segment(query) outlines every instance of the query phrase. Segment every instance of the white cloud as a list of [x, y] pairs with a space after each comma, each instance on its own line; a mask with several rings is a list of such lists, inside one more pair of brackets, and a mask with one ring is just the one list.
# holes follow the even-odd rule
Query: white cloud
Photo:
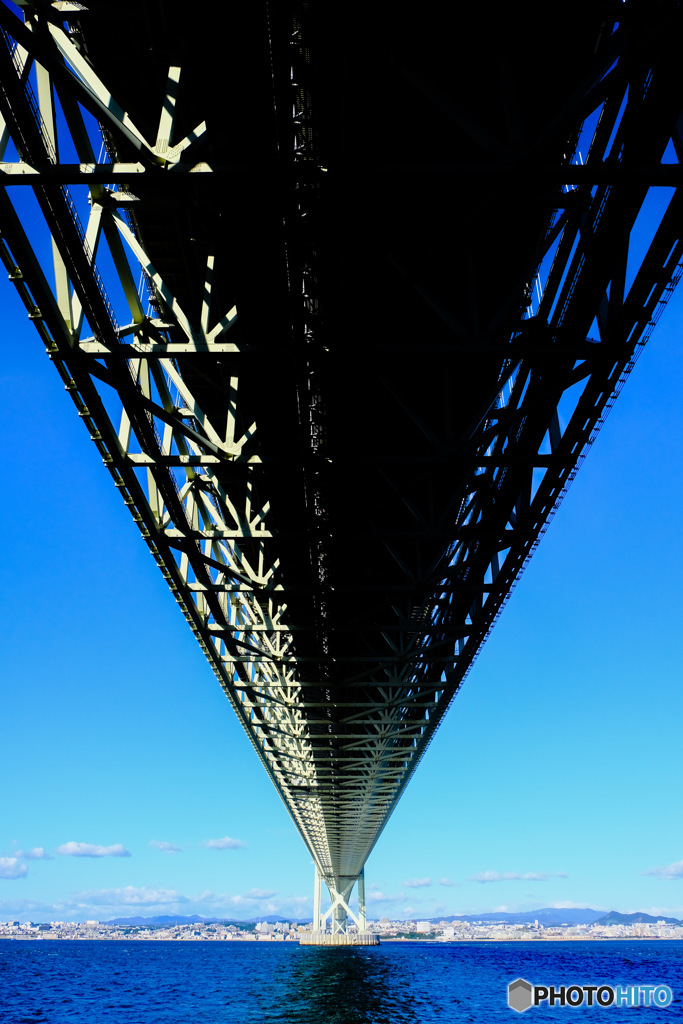
[[273, 890], [253, 889], [243, 894], [232, 895], [225, 893], [218, 894], [210, 891], [206, 891], [193, 898], [193, 902], [216, 906], [221, 905], [231, 907], [242, 907], [246, 909], [252, 908], [255, 903], [264, 900], [270, 900], [278, 894]]
[[163, 852], [170, 853], [181, 852], [181, 848], [178, 846], [172, 843], [164, 841], [159, 841], [151, 840], [149, 845]]
[[227, 836], [222, 838], [206, 840], [202, 845], [203, 845], [211, 849], [221, 850], [230, 849], [237, 849], [246, 847], [246, 843], [241, 840], [231, 838]]
[[401, 902], [405, 900], [405, 896], [403, 894], [391, 895], [386, 894], [378, 890], [368, 892], [367, 901], [377, 903], [397, 902]]
[[26, 865], [20, 863], [18, 857], [0, 857], [0, 878], [5, 879], [14, 879], [24, 877], [29, 873]]
[[8, 918], [12, 918], [30, 920], [40, 920], [47, 915], [47, 919], [54, 918], [54, 907], [49, 904], [44, 904], [37, 900], [21, 898], [21, 899], [0, 900], [0, 920]]
[[51, 860], [54, 858], [41, 847], [37, 847], [27, 851], [17, 851], [16, 857], [27, 860]]
[[545, 881], [551, 878], [565, 878], [569, 876], [564, 872], [544, 873], [519, 873], [509, 872], [503, 873], [492, 871], [487, 871], [482, 873], [471, 876], [470, 880], [482, 883], [487, 883], [512, 880], [537, 881]]
[[273, 891], [253, 889], [246, 893], [235, 895], [224, 893], [217, 893], [207, 890], [189, 899], [199, 915], [206, 912], [211, 916], [217, 916], [222, 913], [228, 916], [244, 914], [250, 916], [261, 914], [276, 914], [293, 917], [306, 917], [311, 915], [312, 899], [307, 896], [279, 896]]
[[438, 880], [440, 881], [437, 883], [441, 886], [452, 887], [456, 884], [450, 879], [445, 877]]
[[428, 877], [424, 878], [418, 879], [409, 879], [403, 882], [405, 887], [410, 888], [419, 888], [428, 887], [432, 885], [432, 880]]
[[187, 903], [187, 899], [175, 890], [159, 889], [145, 886], [141, 887], [127, 886], [122, 888], [110, 889], [92, 890], [76, 893], [67, 901], [67, 905], [76, 905], [80, 907], [99, 907], [138, 906], [145, 907]]
[[256, 905], [259, 901], [247, 894], [239, 894], [235, 895], [225, 894], [209, 894], [203, 896], [199, 902], [215, 908], [217, 910], [221, 908], [233, 911], [243, 910], [252, 913], [257, 909]]
[[664, 908], [660, 906], [654, 906], [644, 907], [641, 905], [636, 908], [624, 910], [623, 913], [635, 913], [639, 912], [646, 913], [652, 916], [659, 917], [675, 917], [679, 919], [683, 918], [683, 910], [681, 907], [675, 908]]
[[668, 865], [655, 868], [642, 872], [642, 874], [670, 880], [673, 879], [683, 878], [683, 860]]
[[48, 904], [22, 899], [0, 900], [0, 919], [13, 918], [25, 920], [81, 920], [96, 918], [103, 921], [118, 917], [137, 916], [151, 916], [155, 914], [196, 914], [206, 917], [252, 918], [272, 914], [282, 917], [302, 920], [311, 919], [312, 899], [308, 896], [278, 896], [265, 890], [252, 890], [246, 894], [234, 895], [206, 891], [186, 896], [176, 890], [142, 886], [127, 886], [122, 888], [81, 891], [74, 893], [68, 898]]
[[129, 857], [132, 855], [121, 844], [117, 844], [107, 847], [94, 844], [71, 842], [59, 846], [57, 852], [63, 856], [90, 857]]
[[[589, 909], [587, 904], [585, 902], [581, 903], [570, 901], [557, 901], [549, 904], [550, 907], [557, 909]], [[601, 909], [599, 905], [592, 903], [590, 909], [594, 909], [596, 910]]]

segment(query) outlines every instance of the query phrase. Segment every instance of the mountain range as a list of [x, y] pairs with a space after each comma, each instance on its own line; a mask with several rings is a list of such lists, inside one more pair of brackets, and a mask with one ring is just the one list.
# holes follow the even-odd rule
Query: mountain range
[[[473, 915], [453, 915], [429, 919], [433, 924], [442, 921], [476, 923], [532, 924], [536, 922], [546, 928], [561, 925], [598, 924], [603, 925], [645, 923], [655, 923], [662, 920], [666, 923], [680, 925], [683, 921], [670, 917], [654, 916], [641, 912], [629, 914], [623, 914], [613, 910], [607, 913], [589, 908], [544, 908], [536, 910], [521, 912], [496, 912]], [[278, 921], [288, 921], [292, 919], [270, 915], [244, 920], [222, 918], [206, 918], [196, 915], [186, 916], [173, 915], [167, 916], [117, 918], [111, 919], [105, 923], [126, 926], [167, 926], [181, 924], [207, 924], [220, 922], [237, 926], [253, 925], [259, 921], [274, 923]]]

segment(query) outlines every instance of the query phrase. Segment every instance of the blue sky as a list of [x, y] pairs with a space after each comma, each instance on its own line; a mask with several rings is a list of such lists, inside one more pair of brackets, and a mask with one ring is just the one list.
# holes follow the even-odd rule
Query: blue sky
[[[62, 920], [177, 913], [251, 918], [268, 913], [304, 918], [311, 913], [312, 863], [137, 532], [9, 284], [1, 283], [4, 484], [0, 513], [3, 712], [0, 722], [3, 780], [0, 802], [0, 920]], [[681, 655], [683, 536], [681, 529], [683, 419], [680, 344], [683, 292], [671, 302], [591, 453], [367, 865], [369, 916], [413, 917], [562, 905], [683, 914], [683, 826], [680, 767], [683, 678]]]

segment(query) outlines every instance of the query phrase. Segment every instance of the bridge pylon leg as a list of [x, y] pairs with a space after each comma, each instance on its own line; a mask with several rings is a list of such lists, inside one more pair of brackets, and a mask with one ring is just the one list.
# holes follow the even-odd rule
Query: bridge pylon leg
[[312, 932], [317, 933], [323, 930], [321, 924], [321, 889], [322, 879], [317, 863], [315, 866], [314, 891], [314, 904], [312, 926]]
[[359, 908], [358, 923], [358, 927], [359, 933], [363, 934], [366, 933], [366, 910], [365, 887], [365, 883], [364, 866], [358, 878], [358, 904]]

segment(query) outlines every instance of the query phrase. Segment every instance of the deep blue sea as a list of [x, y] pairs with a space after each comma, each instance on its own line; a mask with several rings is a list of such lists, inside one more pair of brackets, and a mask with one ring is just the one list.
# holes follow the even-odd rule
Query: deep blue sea
[[[306, 1024], [399, 1024], [421, 1022], [555, 1021], [563, 1024], [587, 1018], [610, 1023], [683, 1019], [683, 943], [672, 941], [461, 943], [445, 944], [403, 943], [370, 948], [305, 948], [293, 943], [97, 941], [0, 941], [0, 1022], [7, 1024], [234, 1024], [244, 1022]], [[507, 1006], [507, 984], [521, 976], [533, 984], [668, 985], [675, 995], [670, 1007], [533, 1007], [519, 1015]]]

